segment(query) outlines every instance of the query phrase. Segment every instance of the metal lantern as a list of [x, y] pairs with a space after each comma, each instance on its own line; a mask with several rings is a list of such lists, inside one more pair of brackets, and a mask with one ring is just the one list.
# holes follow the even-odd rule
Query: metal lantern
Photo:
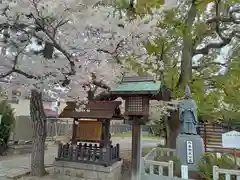
[[111, 94], [113, 98], [120, 97], [125, 100], [125, 116], [128, 116], [128, 120], [132, 120], [132, 170], [131, 168], [132, 174], [132, 180], [140, 180], [140, 174], [141, 154], [142, 156], [141, 149], [142, 149], [141, 144], [141, 125], [145, 124], [148, 119], [149, 111], [149, 101], [153, 99], [161, 99], [163, 90], [160, 82], [156, 81], [150, 77], [141, 77], [136, 76], [132, 77], [127, 77], [123, 78], [122, 82], [115, 88], [111, 88]]
[[125, 115], [132, 116], [148, 116], [149, 114], [149, 97], [139, 96], [130, 96], [126, 98], [125, 99]]
[[161, 83], [157, 81], [150, 77], [142, 77], [135, 76], [131, 77], [125, 77], [119, 85], [111, 90], [112, 95], [116, 96], [121, 97], [125, 100], [125, 116], [142, 116], [147, 117], [149, 114], [149, 102], [152, 98], [153, 100], [154, 95], [160, 92], [161, 87]]

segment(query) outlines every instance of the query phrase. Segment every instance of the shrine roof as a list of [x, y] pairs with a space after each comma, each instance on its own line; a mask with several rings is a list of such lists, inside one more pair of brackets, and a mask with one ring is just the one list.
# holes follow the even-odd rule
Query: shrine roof
[[73, 112], [64, 112], [60, 114], [60, 118], [80, 118], [78, 119], [82, 118], [97, 119], [112, 119], [113, 117], [113, 112], [109, 111], [97, 111], [83, 112], [79, 112], [75, 111]]
[[67, 105], [59, 116], [59, 118], [77, 118], [81, 119], [81, 118], [100, 119], [108, 119], [117, 118], [116, 113], [116, 109], [121, 103], [121, 101], [91, 101], [86, 105], [86, 109], [89, 111], [81, 111], [79, 112], [75, 110], [76, 106], [76, 103], [74, 102], [67, 102]]

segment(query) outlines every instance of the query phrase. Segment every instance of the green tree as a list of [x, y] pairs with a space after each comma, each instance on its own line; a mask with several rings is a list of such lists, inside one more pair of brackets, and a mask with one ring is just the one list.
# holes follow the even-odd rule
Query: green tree
[[239, 46], [232, 51], [230, 53], [228, 57], [229, 61], [226, 65], [225, 73], [221, 75], [219, 75], [214, 83], [215, 87], [219, 88], [219, 94], [221, 98], [219, 99], [219, 103], [220, 105], [218, 110], [219, 118], [220, 119], [229, 122], [238, 120], [240, 117], [240, 110], [239, 112], [240, 104], [240, 95], [239, 91], [240, 85], [240, 66], [239, 57], [240, 59]]
[[[140, 74], [150, 73], [154, 75], [171, 89], [174, 98], [181, 98], [183, 94], [183, 90], [186, 84], [190, 84], [194, 98], [197, 100], [199, 107], [199, 114], [204, 120], [214, 119], [218, 119], [220, 115], [219, 96], [223, 90], [220, 86], [216, 86], [216, 84], [223, 84], [229, 77], [233, 78], [232, 75], [219, 75], [220, 69], [224, 67], [229, 62], [219, 62], [218, 59], [221, 54], [222, 49], [226, 46], [236, 47], [236, 44], [233, 44], [233, 40], [239, 37], [239, 21], [240, 5], [237, 0], [228, 1], [218, 0], [207, 0], [201, 1], [195, 0], [179, 2], [179, 7], [163, 12], [163, 20], [159, 21], [159, 25], [165, 31], [155, 39], [154, 43], [147, 43], [148, 53], [158, 57], [150, 62], [148, 58], [143, 65], [131, 59], [127, 62], [133, 70]], [[150, 8], [143, 3], [138, 3], [133, 13], [151, 13]], [[147, 4], [155, 8], [159, 5], [153, 0]], [[171, 132], [177, 132], [177, 129], [170, 129]], [[147, 11], [139, 11], [139, 9], [147, 9]], [[168, 124], [169, 127], [176, 127]], [[230, 59], [225, 59], [225, 61], [230, 61]]]
[[[0, 146], [5, 147], [7, 147], [7, 144], [10, 136], [11, 130], [14, 125], [15, 121], [14, 113], [13, 110], [10, 105], [6, 100], [2, 100], [0, 103], [0, 113], [1, 117], [0, 130]], [[2, 151], [5, 151], [7, 149], [2, 149]], [[0, 155], [2, 153], [4, 153], [0, 151]]]

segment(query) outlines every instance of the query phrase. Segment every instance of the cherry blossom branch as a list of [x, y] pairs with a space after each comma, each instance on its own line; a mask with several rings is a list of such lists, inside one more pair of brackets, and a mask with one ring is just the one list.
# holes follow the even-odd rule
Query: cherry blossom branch
[[102, 52], [108, 54], [109, 54], [116, 60], [118, 64], [122, 64], [122, 63], [119, 58], [118, 53], [119, 48], [121, 48], [122, 44], [124, 41], [124, 39], [120, 40], [117, 44], [116, 47], [113, 52], [108, 51], [110, 50], [103, 49], [99, 48], [101, 49], [97, 49], [97, 52]]
[[[4, 28], [10, 27], [15, 30], [18, 31], [22, 32], [26, 35], [33, 37], [44, 42], [52, 47], [54, 47], [64, 54], [63, 55], [69, 60], [70, 59], [71, 68], [70, 72], [63, 72], [59, 69], [58, 69], [65, 77], [65, 79], [61, 81], [64, 86], [68, 85], [70, 82], [70, 80], [68, 80], [68, 77], [75, 74], [75, 69], [73, 68], [75, 65], [73, 61], [71, 59], [71, 55], [66, 51], [56, 42], [54, 38], [50, 38], [52, 33], [48, 32], [45, 27], [41, 27], [41, 30], [46, 30], [46, 31], [45, 33], [49, 38], [53, 40], [52, 42], [48, 40], [46, 40], [40, 37], [33, 31], [27, 31], [25, 28], [29, 27], [28, 26], [27, 24], [19, 24], [17, 21], [11, 24], [6, 23], [3, 25], [2, 23], [1, 27]], [[36, 77], [32, 75], [26, 73], [19, 69], [16, 69], [17, 58], [22, 51], [18, 53], [14, 60], [15, 64], [12, 69], [8, 72], [0, 75], [0, 78], [2, 78], [6, 77], [10, 75], [14, 72], [18, 73], [28, 78], [33, 79], [40, 79], [40, 77]], [[60, 21], [56, 26], [57, 29], [66, 23], [66, 21], [60, 20]], [[17, 46], [16, 47], [16, 43], [12, 42], [11, 44], [15, 46], [16, 48], [20, 48]], [[36, 10], [37, 14], [41, 15], [40, 14], [37, 8]], [[29, 18], [33, 17], [31, 15], [27, 15], [28, 19]], [[52, 73], [48, 73], [45, 77], [52, 75], [50, 74]], [[39, 22], [38, 25], [40, 25], [42, 24], [38, 21], [35, 22]], [[45, 47], [44, 49], [47, 48], [49, 47]], [[47, 35], [46, 32], [49, 33]], [[25, 47], [26, 48], [25, 46], [23, 49], [23, 51]]]
[[52, 42], [51, 44], [66, 57], [69, 62], [71, 71], [68, 74], [69, 76], [74, 75], [76, 74], [75, 65], [74, 61], [72, 59], [72, 55], [68, 52], [56, 41], [55, 36], [58, 29], [59, 28], [68, 22], [68, 20], [63, 20], [65, 19], [60, 20], [60, 21], [53, 29], [53, 33], [52, 33], [44, 26], [47, 26], [46, 22], [39, 12], [38, 6], [36, 1], [34, 0], [32, 0], [33, 5], [38, 17], [36, 17], [32, 14], [31, 14], [28, 16], [34, 19], [36, 24], [40, 30], [44, 32], [46, 35]]
[[70, 65], [71, 71], [70, 70], [69, 75], [75, 75], [76, 71], [75, 68], [75, 64], [73, 60], [72, 59], [72, 55], [66, 51], [66, 50], [61, 47], [51, 34], [41, 23], [36, 17], [32, 16], [34, 19], [36, 23], [47, 36], [52, 42], [51, 44], [65, 56], [68, 60]]
[[[91, 73], [91, 76], [92, 80], [88, 83], [84, 83], [82, 87], [86, 90], [86, 86], [87, 87], [90, 89], [87, 91], [88, 95], [88, 100], [93, 100], [96, 92], [98, 88], [102, 88], [107, 90], [108, 92], [110, 89], [110, 87], [101, 80], [98, 81], [97, 79], [97, 75], [96, 77], [95, 73]], [[96, 87], [92, 87], [93, 84]]]
[[[25, 49], [29, 44], [29, 43], [31, 39], [29, 35], [28, 38], [28, 39], [24, 46], [19, 50], [18, 50], [17, 55], [15, 55], [13, 62], [13, 66], [11, 70], [7, 72], [0, 75], [0, 77], [1, 79], [11, 75], [13, 73], [17, 73], [26, 77], [26, 78], [33, 79], [38, 79], [37, 77], [27, 73], [17, 68], [16, 68], [18, 61], [19, 56]], [[19, 46], [15, 45], [17, 44], [12, 41], [11, 43], [16, 49], [19, 49]]]

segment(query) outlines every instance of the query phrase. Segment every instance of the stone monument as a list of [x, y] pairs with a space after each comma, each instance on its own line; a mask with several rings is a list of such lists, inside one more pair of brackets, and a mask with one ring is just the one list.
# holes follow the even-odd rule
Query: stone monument
[[189, 86], [186, 86], [186, 91], [185, 98], [181, 101], [179, 105], [180, 125], [180, 133], [177, 138], [176, 143], [176, 150], [177, 156], [179, 159], [182, 165], [187, 165], [190, 172], [191, 171], [196, 171], [197, 169], [197, 164], [204, 153], [204, 144], [203, 140], [200, 135], [197, 134], [198, 119], [197, 116], [197, 107], [196, 102], [192, 99], [191, 94], [191, 92]]

